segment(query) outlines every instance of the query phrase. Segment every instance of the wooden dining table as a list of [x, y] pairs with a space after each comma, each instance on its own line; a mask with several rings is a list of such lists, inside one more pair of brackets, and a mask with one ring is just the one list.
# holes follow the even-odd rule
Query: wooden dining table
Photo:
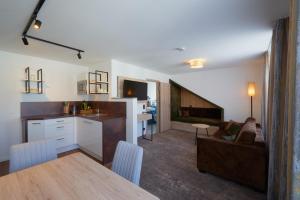
[[79, 152], [23, 170], [1, 177], [0, 178], [0, 200], [39, 200], [43, 199], [48, 200], [92, 200], [97, 199], [102, 200], [106, 199], [113, 200], [133, 200], [137, 199], [144, 200], [157, 200], [158, 198], [103, 166], [80, 152]]

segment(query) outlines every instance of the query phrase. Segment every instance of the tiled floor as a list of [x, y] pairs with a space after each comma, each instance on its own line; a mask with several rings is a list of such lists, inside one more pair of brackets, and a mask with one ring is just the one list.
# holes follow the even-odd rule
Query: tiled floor
[[266, 199], [266, 195], [244, 186], [212, 175], [208, 173], [200, 173], [196, 167], [196, 146], [194, 143], [194, 133], [190, 133], [182, 131], [171, 130], [164, 133], [155, 134], [153, 142], [141, 139], [139, 139], [139, 143], [144, 149], [144, 154], [143, 163], [140, 186], [157, 196], [163, 200], [171, 200], [182, 199], [186, 200], [190, 199], [213, 200], [259, 200]]

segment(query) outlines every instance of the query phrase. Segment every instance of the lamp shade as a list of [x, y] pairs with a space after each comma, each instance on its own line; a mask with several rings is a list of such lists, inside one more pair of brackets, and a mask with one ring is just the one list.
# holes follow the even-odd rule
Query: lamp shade
[[248, 95], [251, 96], [255, 96], [255, 91], [256, 93], [255, 88], [255, 83], [251, 82], [249, 82], [248, 85]]

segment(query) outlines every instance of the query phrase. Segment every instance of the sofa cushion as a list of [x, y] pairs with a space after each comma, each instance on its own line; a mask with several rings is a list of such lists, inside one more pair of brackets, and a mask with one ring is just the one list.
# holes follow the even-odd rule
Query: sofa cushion
[[235, 142], [241, 144], [247, 144], [249, 145], [254, 144], [256, 135], [256, 122], [251, 120], [244, 124], [240, 132], [239, 133], [237, 138]]
[[237, 135], [235, 134], [233, 135], [222, 135], [222, 138], [228, 141], [234, 141], [235, 140]]

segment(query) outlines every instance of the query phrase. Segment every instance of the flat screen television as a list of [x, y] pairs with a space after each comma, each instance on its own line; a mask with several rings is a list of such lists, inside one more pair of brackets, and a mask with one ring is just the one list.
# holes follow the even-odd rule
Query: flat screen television
[[128, 80], [124, 80], [123, 89], [123, 97], [131, 97], [131, 98], [135, 97], [139, 100], [147, 100], [147, 83], [143, 82], [133, 81]]

